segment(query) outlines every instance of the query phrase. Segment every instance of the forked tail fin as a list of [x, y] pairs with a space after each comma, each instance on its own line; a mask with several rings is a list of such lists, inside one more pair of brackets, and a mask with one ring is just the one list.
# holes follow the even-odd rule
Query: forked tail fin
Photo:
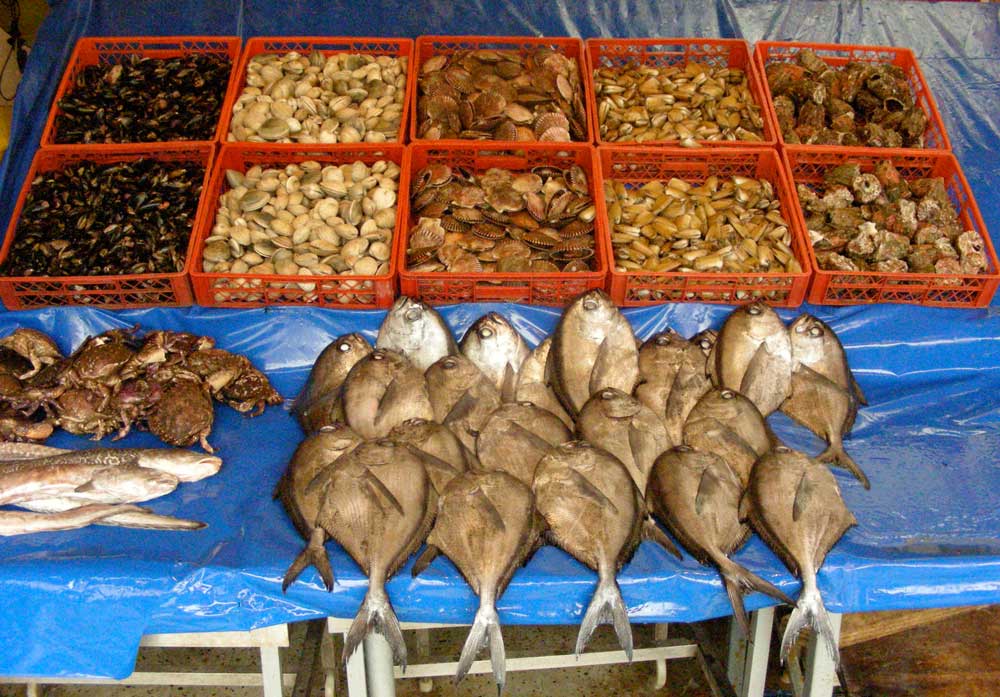
[[745, 636], [750, 637], [748, 616], [744, 607], [743, 598], [748, 594], [754, 591], [758, 591], [789, 605], [795, 605], [794, 601], [783, 592], [772, 584], [756, 575], [744, 567], [723, 556], [718, 562], [723, 581], [725, 587], [737, 621]]
[[796, 605], [788, 621], [787, 627], [782, 638], [780, 656], [783, 664], [799, 634], [808, 626], [818, 633], [824, 642], [836, 667], [840, 665], [839, 643], [838, 638], [835, 634], [818, 589], [813, 582], [804, 585]]
[[632, 634], [626, 608], [613, 572], [602, 574], [590, 604], [584, 616], [578, 636], [575, 651], [577, 655], [581, 654], [595, 629], [602, 624], [612, 624], [621, 646], [630, 661], [632, 660], [633, 646]]
[[456, 678], [456, 682], [460, 681], [468, 672], [479, 651], [488, 646], [489, 648], [493, 673], [498, 690], [502, 690], [505, 684], [505, 650], [500, 627], [499, 619], [496, 609], [491, 601], [481, 601], [480, 605], [460, 656]]
[[394, 664], [399, 664], [405, 671], [407, 658], [405, 644], [400, 625], [384, 588], [380, 584], [377, 588], [370, 583], [369, 589], [349, 630], [345, 640], [343, 655], [345, 664], [367, 635], [372, 632], [382, 635], [390, 646]]
[[299, 554], [287, 570], [282, 583], [282, 591], [285, 592], [304, 570], [311, 565], [315, 567], [320, 575], [327, 590], [332, 592], [334, 584], [334, 575], [325, 549], [326, 533], [322, 528], [316, 526], [313, 530], [308, 544]]

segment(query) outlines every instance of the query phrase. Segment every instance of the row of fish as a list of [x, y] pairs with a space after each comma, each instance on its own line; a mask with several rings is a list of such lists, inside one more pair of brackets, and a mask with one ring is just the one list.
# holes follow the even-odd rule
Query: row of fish
[[339, 337], [321, 353], [294, 409], [308, 437], [299, 445], [276, 491], [307, 544], [285, 574], [285, 588], [312, 564], [330, 590], [335, 582], [324, 544], [335, 539], [369, 576], [369, 589], [346, 641], [345, 656], [372, 630], [387, 637], [397, 662], [405, 663], [405, 645], [384, 585], [426, 541], [412, 572], [418, 575], [441, 553], [451, 559], [481, 600], [460, 660], [458, 674], [463, 676], [480, 650], [488, 647], [498, 685], [504, 682], [504, 649], [495, 605], [515, 572], [545, 541], [557, 545], [597, 572], [599, 582], [584, 616], [576, 647], [580, 653], [597, 625], [610, 623], [630, 656], [633, 637], [615, 576], [644, 538], [681, 555], [653, 520], [657, 518], [694, 557], [719, 569], [739, 623], [748, 625], [742, 595], [755, 590], [795, 605], [780, 589], [729, 559], [755, 529], [804, 584], [782, 646], [786, 650], [807, 624], [822, 632], [837, 655], [815, 578], [829, 550], [854, 522], [831, 473], [820, 461], [782, 446], [764, 419], [770, 412], [783, 411], [829, 442], [820, 459], [845, 466], [868, 483], [842, 446], [862, 399], [838, 339], [823, 322], [805, 314], [787, 327], [768, 306], [756, 303], [734, 310], [717, 334], [707, 330], [688, 341], [670, 330], [639, 344], [629, 323], [602, 291], [590, 291], [569, 304], [553, 334], [532, 350], [510, 322], [495, 312], [478, 319], [458, 344], [442, 318], [426, 304], [404, 297], [396, 302], [380, 328], [374, 348], [358, 333]]
[[0, 536], [75, 529], [94, 524], [160, 530], [196, 530], [205, 527], [203, 523], [155, 513], [137, 504], [171, 493], [182, 483], [197, 481], [216, 474], [223, 463], [220, 458], [186, 450], [168, 448], [67, 450], [29, 443], [0, 443], [0, 506], [12, 505], [24, 510], [0, 510]]

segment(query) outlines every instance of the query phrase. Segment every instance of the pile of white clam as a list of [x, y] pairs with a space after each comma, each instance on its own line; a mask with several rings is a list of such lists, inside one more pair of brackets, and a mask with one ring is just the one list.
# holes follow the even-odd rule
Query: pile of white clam
[[[396, 222], [400, 166], [382, 159], [370, 165], [360, 162], [327, 166], [313, 160], [269, 169], [256, 164], [244, 173], [227, 169], [225, 178], [230, 188], [220, 196], [216, 220], [202, 251], [202, 270], [207, 273], [297, 276], [377, 276], [389, 273], [393, 233]], [[261, 287], [263, 282], [254, 278], [219, 279], [215, 287]], [[299, 288], [308, 294], [317, 290], [314, 279], [293, 283], [271, 283], [270, 287]], [[371, 281], [357, 281], [358, 289], [371, 288]], [[222, 292], [216, 300], [227, 299]], [[343, 302], [351, 302], [348, 294]]]
[[294, 51], [283, 54], [262, 54], [253, 57], [248, 63], [245, 89], [234, 105], [228, 141], [320, 143], [399, 142], [406, 88], [407, 62], [406, 57], [339, 54], [325, 56], [316, 50], [306, 55]]

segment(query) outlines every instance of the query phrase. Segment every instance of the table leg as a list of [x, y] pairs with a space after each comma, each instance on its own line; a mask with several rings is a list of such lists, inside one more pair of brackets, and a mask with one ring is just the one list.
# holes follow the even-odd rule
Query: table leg
[[[656, 673], [654, 689], [658, 690], [663, 688], [666, 684], [667, 678], [667, 666], [666, 659], [659, 659], [655, 661]], [[665, 642], [668, 638], [668, 631], [669, 625], [665, 623], [658, 623], [654, 625], [654, 642]]]
[[774, 607], [767, 607], [751, 613], [750, 618], [750, 637], [744, 636], [737, 622], [731, 620], [729, 639], [729, 650], [727, 672], [729, 679], [739, 697], [763, 697], [767, 671], [771, 635], [773, 627]]
[[264, 697], [282, 697], [282, 679], [279, 652], [278, 646], [260, 646], [261, 662], [261, 668], [263, 692]]
[[[367, 697], [367, 685], [365, 653], [365, 647], [363, 644], [358, 646], [352, 655], [347, 659], [346, 666], [347, 693], [349, 697]], [[343, 637], [346, 639], [346, 630]]]
[[26, 697], [41, 697], [40, 685], [37, 683], [30, 682], [26, 684]]
[[[807, 646], [804, 690], [803, 697], [831, 697], [836, 680], [835, 668], [834, 663], [825, 644], [816, 632], [811, 632]], [[839, 638], [841, 627], [842, 615], [835, 613], [829, 613], [829, 617], [834, 636]]]
[[333, 643], [332, 634], [324, 628], [323, 634], [320, 645], [321, 663], [324, 673], [324, 697], [335, 697], [336, 693], [337, 670], [336, 659]]
[[363, 642], [365, 651], [364, 662], [368, 687], [368, 697], [395, 697], [395, 680], [393, 670], [393, 661], [391, 649], [388, 643], [381, 635], [370, 633], [365, 638]]
[[[426, 629], [419, 629], [414, 630], [416, 641], [418, 658], [422, 663], [429, 657], [430, 651], [430, 630]], [[428, 693], [432, 692], [434, 683], [432, 678], [421, 678], [418, 683], [420, 693]]]

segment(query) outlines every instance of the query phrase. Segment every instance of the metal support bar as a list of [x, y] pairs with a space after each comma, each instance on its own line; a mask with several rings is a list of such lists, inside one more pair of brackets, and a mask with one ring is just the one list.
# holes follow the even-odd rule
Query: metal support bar
[[[29, 694], [32, 685], [37, 689], [41, 685], [102, 685], [211, 687], [215, 686], [238, 687], [264, 687], [264, 679], [260, 673], [194, 672], [152, 672], [136, 671], [126, 678], [121, 680], [47, 677], [43, 678], [3, 677], [2, 684], [26, 684], [29, 688]], [[295, 673], [286, 673], [280, 675], [280, 685], [291, 688], [295, 684]]]
[[[667, 668], [666, 659], [661, 658], [655, 661], [656, 673], [654, 683], [654, 689], [659, 690], [666, 686], [667, 678]], [[654, 624], [654, 641], [659, 644], [668, 640], [669, 625], [665, 623], [661, 624]]]
[[727, 675], [736, 692], [739, 697], [762, 697], [764, 692], [774, 615], [774, 607], [766, 607], [750, 614], [750, 637], [745, 637], [736, 621], [731, 619], [729, 638], [729, 651], [727, 665]]
[[[368, 692], [366, 672], [365, 647], [363, 642], [346, 661], [347, 687], [349, 697], [367, 697]], [[347, 628], [343, 632], [346, 638]]]
[[[807, 645], [804, 689], [802, 697], [831, 697], [836, 683], [835, 667], [829, 651], [817, 632], [811, 632]], [[842, 616], [837, 613], [829, 613], [830, 622], [834, 637], [839, 637], [841, 626]]]

